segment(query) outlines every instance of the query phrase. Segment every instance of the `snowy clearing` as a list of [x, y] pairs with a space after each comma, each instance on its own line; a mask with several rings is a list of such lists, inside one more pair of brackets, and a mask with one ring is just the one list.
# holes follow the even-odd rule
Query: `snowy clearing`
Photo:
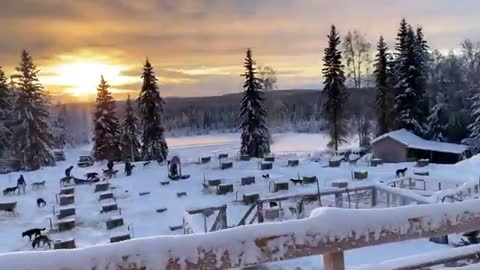
[[[205, 207], [227, 205], [228, 226], [236, 225], [250, 207], [238, 202], [244, 194], [259, 193], [260, 198], [317, 191], [316, 185], [295, 185], [290, 182], [287, 191], [271, 192], [271, 182], [289, 182], [290, 178], [313, 176], [318, 177], [321, 190], [332, 190], [332, 182], [341, 180], [349, 182], [349, 186], [359, 186], [381, 182], [386, 183], [395, 178], [395, 170], [408, 167], [406, 176], [413, 176], [414, 171], [419, 171], [410, 163], [387, 164], [369, 168], [367, 161], [362, 159], [354, 166], [343, 162], [339, 168], [326, 167], [331, 155], [326, 154], [328, 138], [325, 134], [304, 134], [289, 133], [275, 135], [272, 150], [276, 157], [272, 170], [263, 171], [258, 168], [260, 160], [238, 161], [237, 155], [240, 138], [238, 134], [227, 134], [181, 137], [169, 139], [170, 155], [179, 155], [182, 160], [182, 173], [192, 175], [188, 180], [170, 181], [167, 177], [167, 166], [154, 163], [144, 166], [142, 162], [137, 162], [131, 177], [123, 175], [123, 163], [115, 164], [120, 173], [109, 181], [115, 199], [99, 200], [99, 192], [94, 192], [95, 185], [74, 185], [74, 201], [75, 215], [67, 218], [75, 218], [75, 229], [63, 232], [48, 232], [49, 237], [54, 240], [66, 240], [74, 238], [77, 247], [109, 243], [110, 237], [128, 234], [135, 238], [163, 235], [183, 235], [183, 230], [171, 231], [170, 226], [181, 226], [185, 211]], [[59, 211], [56, 195], [60, 191], [59, 180], [68, 166], [75, 164], [80, 155], [88, 154], [90, 147], [67, 151], [67, 161], [58, 163], [56, 167], [46, 168], [33, 172], [23, 173], [27, 182], [27, 194], [0, 196], [0, 203], [17, 201], [16, 214], [0, 212], [0, 236], [2, 240], [0, 252], [24, 251], [33, 250], [27, 237], [22, 239], [21, 233], [28, 229], [45, 227], [50, 230], [50, 218], [54, 227], [58, 221], [52, 210]], [[480, 162], [478, 156], [455, 165], [441, 165], [431, 164], [420, 170], [430, 172], [429, 176], [422, 177], [428, 189], [424, 191], [409, 191], [415, 194], [435, 198], [439, 196], [437, 188], [440, 182], [442, 189], [453, 189], [467, 182], [478, 181], [477, 167]], [[346, 252], [346, 263], [350, 266], [357, 266], [435, 250], [441, 250], [449, 247], [432, 243], [425, 240], [415, 240], [353, 250]], [[316, 256], [272, 265], [271, 269], [293, 269], [299, 265], [304, 269], [321, 269], [321, 259]], [[234, 192], [221, 195], [202, 191], [204, 179], [221, 179], [223, 184], [233, 184]], [[72, 175], [82, 179], [88, 171], [101, 173], [106, 164], [96, 163], [92, 168], [73, 168]], [[15, 186], [19, 173], [0, 175], [0, 189]], [[233, 161], [233, 168], [220, 171], [217, 156], [221, 153], [228, 153], [229, 157], [222, 161]], [[106, 220], [121, 215], [124, 225], [107, 231]], [[362, 181], [352, 180], [352, 171], [368, 171], [368, 178]], [[116, 203], [121, 210], [100, 214], [102, 206]], [[255, 184], [240, 186], [240, 178], [254, 175]], [[33, 190], [31, 184], [45, 180], [46, 188]], [[287, 167], [288, 159], [299, 159], [299, 167]], [[46, 207], [38, 208], [36, 204], [37, 198], [43, 198], [47, 203]], [[198, 164], [199, 157], [211, 156], [212, 160], [205, 164]], [[261, 176], [266, 173], [270, 174], [269, 180]], [[177, 195], [186, 191], [186, 197]], [[166, 207], [162, 213], [156, 211]], [[344, 148], [354, 147], [355, 143]], [[168, 181], [168, 185], [159, 184]], [[373, 253], [377, 256], [365, 256]], [[209, 225], [214, 222], [208, 220]], [[306, 208], [311, 210], [314, 206]]]

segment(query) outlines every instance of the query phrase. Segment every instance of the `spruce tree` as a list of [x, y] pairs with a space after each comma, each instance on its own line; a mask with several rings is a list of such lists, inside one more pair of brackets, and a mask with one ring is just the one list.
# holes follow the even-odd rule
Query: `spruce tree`
[[59, 102], [58, 102], [55, 109], [56, 109], [56, 118], [53, 124], [54, 142], [54, 144], [55, 148], [62, 149], [67, 145], [68, 141], [67, 136], [68, 138], [67, 131], [65, 125], [66, 109], [66, 105]]
[[402, 51], [397, 52], [397, 58], [395, 64], [396, 93], [395, 102], [395, 111], [398, 128], [404, 128], [420, 136], [425, 136], [427, 129], [427, 123], [428, 111], [425, 107], [427, 104], [425, 86], [424, 67], [419, 53], [418, 42], [415, 33], [409, 25], [404, 41], [404, 46], [397, 45]]
[[122, 152], [122, 156], [123, 160], [130, 160], [135, 161], [140, 159], [140, 150], [141, 146], [139, 140], [138, 134], [137, 119], [134, 109], [131, 103], [130, 95], [129, 94], [126, 104], [126, 111], [121, 123], [120, 128], [120, 137]]
[[9, 119], [11, 110], [12, 103], [11, 105], [11, 94], [8, 86], [7, 79], [0, 66], [0, 157], [4, 156], [10, 148], [11, 144], [10, 140], [11, 136], [11, 131], [6, 124]]
[[119, 125], [118, 120], [115, 114], [116, 107], [114, 99], [108, 89], [110, 86], [102, 75], [101, 80], [97, 88], [96, 109], [94, 115], [94, 146], [93, 148], [95, 160], [120, 160], [119, 130], [118, 132]]
[[168, 147], [165, 139], [162, 121], [162, 117], [164, 113], [164, 102], [160, 95], [159, 88], [157, 84], [157, 80], [152, 67], [148, 59], [147, 59], [145, 63], [142, 77], [143, 83], [138, 100], [141, 123], [143, 133], [142, 142], [142, 156], [143, 160], [155, 160], [162, 162], [167, 159], [168, 151]]
[[251, 49], [247, 49], [246, 56], [244, 62], [245, 72], [241, 75], [245, 77], [243, 97], [241, 103], [241, 108], [239, 116], [240, 123], [240, 128], [242, 129], [240, 154], [252, 157], [263, 157], [270, 153], [270, 135], [266, 123], [267, 113], [264, 106], [264, 99], [262, 89], [261, 80], [256, 77], [256, 64], [252, 57], [252, 53]]
[[374, 73], [375, 77], [377, 94], [376, 95], [377, 128], [377, 135], [381, 135], [391, 131], [393, 128], [392, 114], [393, 98], [393, 88], [391, 84], [392, 77], [390, 69], [388, 49], [387, 45], [384, 40], [383, 36], [381, 36], [377, 45], [377, 51], [375, 63], [375, 69]]
[[342, 55], [338, 48], [340, 44], [340, 38], [334, 25], [332, 25], [330, 33], [328, 36], [328, 46], [324, 51], [323, 61], [324, 65], [323, 69], [324, 83], [323, 96], [324, 94], [323, 111], [328, 122], [331, 141], [328, 143], [336, 152], [340, 144], [346, 142], [346, 136], [348, 135], [345, 111], [347, 98], [348, 98], [345, 86], [345, 79], [342, 62]]
[[443, 93], [439, 92], [436, 98], [436, 105], [432, 108], [432, 112], [428, 118], [428, 124], [429, 130], [428, 134], [430, 139], [437, 141], [446, 141], [446, 133], [449, 121], [449, 113], [448, 106], [444, 97]]
[[20, 82], [17, 85], [15, 102], [13, 106], [14, 124], [14, 132], [12, 137], [15, 157], [20, 160], [24, 169], [29, 170], [34, 170], [38, 169], [42, 166], [51, 166], [55, 164], [55, 160], [51, 150], [53, 146], [53, 138], [51, 129], [49, 125], [50, 121], [50, 116], [48, 108], [49, 104], [46, 94], [37, 76], [39, 71], [33, 62], [30, 54], [24, 50], [21, 57], [21, 61], [19, 65], [16, 69], [19, 73], [18, 77]]
[[477, 92], [471, 99], [471, 103], [470, 112], [473, 122], [468, 126], [468, 130], [470, 134], [468, 138], [464, 139], [462, 142], [472, 146], [474, 152], [476, 153], [480, 152], [480, 92]]
[[427, 125], [427, 119], [429, 115], [429, 103], [427, 93], [427, 80], [429, 75], [430, 62], [430, 58], [429, 47], [426, 40], [425, 40], [422, 27], [418, 26], [416, 30], [414, 44], [415, 56], [415, 68], [418, 72], [418, 74], [415, 91], [418, 98], [417, 101], [417, 113], [419, 121], [424, 121], [423, 125], [426, 127]]

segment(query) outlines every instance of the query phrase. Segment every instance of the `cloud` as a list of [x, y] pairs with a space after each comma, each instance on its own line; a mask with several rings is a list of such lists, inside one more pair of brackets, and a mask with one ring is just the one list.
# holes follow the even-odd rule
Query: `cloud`
[[[441, 49], [458, 47], [462, 39], [469, 37], [474, 40], [480, 39], [480, 22], [477, 18], [477, 11], [480, 7], [478, 0], [411, 0], [394, 1], [364, 0], [360, 1], [338, 0], [334, 2], [323, 0], [268, 0], [256, 1], [234, 0], [89, 0], [75, 1], [53, 0], [23, 0], [3, 2], [0, 11], [0, 24], [7, 27], [0, 27], [0, 65], [11, 71], [18, 61], [21, 49], [25, 48], [31, 51], [37, 64], [43, 69], [69, 59], [58, 57], [62, 55], [80, 55], [86, 51], [98, 56], [106, 55], [111, 60], [130, 67], [126, 75], [139, 76], [145, 57], [149, 57], [156, 69], [162, 83], [169, 86], [173, 94], [205, 95], [237, 90], [242, 85], [238, 75], [242, 68], [245, 49], [249, 47], [254, 49], [254, 56], [258, 63], [271, 65], [277, 69], [280, 87], [299, 87], [316, 85], [315, 80], [321, 85], [321, 58], [330, 24], [336, 24], [341, 33], [356, 29], [367, 34], [369, 40], [374, 44], [381, 33], [392, 43], [400, 19], [405, 16], [411, 24], [424, 26], [426, 36], [432, 47]], [[84, 54], [85, 59], [91, 56]]]

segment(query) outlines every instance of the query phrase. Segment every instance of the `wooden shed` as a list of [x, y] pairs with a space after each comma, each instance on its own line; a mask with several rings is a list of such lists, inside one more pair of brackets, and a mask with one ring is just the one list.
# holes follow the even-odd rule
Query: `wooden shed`
[[374, 158], [379, 158], [386, 162], [394, 163], [399, 162], [408, 162], [415, 161], [419, 159], [429, 159], [431, 163], [448, 164], [453, 164], [470, 157], [471, 153], [467, 145], [439, 142], [426, 140], [404, 129], [393, 131], [380, 136], [372, 140], [372, 150]]

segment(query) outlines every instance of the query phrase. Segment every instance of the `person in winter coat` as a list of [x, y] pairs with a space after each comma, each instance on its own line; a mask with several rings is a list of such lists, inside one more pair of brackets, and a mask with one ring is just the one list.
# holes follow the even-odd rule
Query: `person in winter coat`
[[114, 164], [112, 160], [109, 160], [107, 164], [107, 166], [108, 170], [113, 171]]
[[128, 161], [126, 161], [125, 164], [125, 172], [127, 176], [131, 176], [133, 167], [135, 166], [133, 165]]
[[25, 195], [26, 191], [25, 190], [26, 186], [26, 182], [23, 176], [24, 175], [20, 175], [20, 176], [17, 181], [17, 186], [19, 190], [19, 194], [22, 190]]
[[71, 177], [71, 172], [74, 167], [75, 166], [72, 166], [68, 167], [65, 171], [65, 173], [66, 177], [71, 178], [72, 176]]

